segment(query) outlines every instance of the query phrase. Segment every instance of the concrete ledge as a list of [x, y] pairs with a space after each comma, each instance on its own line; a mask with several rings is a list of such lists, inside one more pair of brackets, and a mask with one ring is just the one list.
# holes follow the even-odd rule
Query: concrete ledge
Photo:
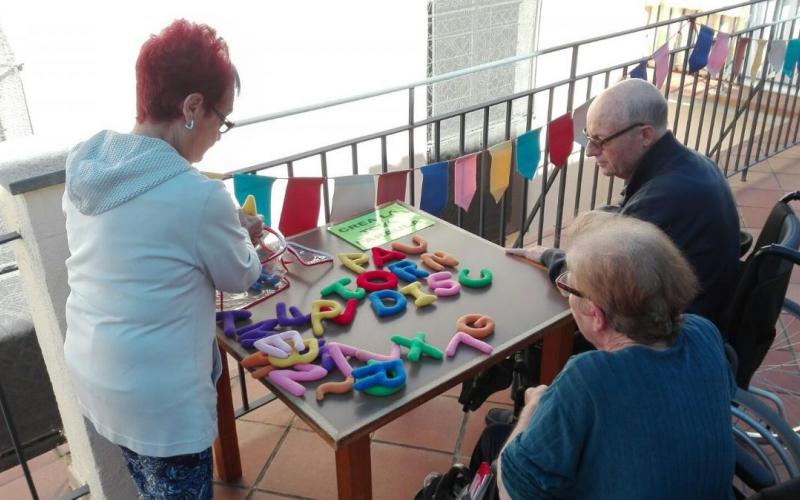
[[63, 144], [53, 139], [29, 136], [0, 143], [0, 185], [12, 195], [20, 194], [64, 183], [65, 179], [65, 163], [68, 151], [71, 145]]

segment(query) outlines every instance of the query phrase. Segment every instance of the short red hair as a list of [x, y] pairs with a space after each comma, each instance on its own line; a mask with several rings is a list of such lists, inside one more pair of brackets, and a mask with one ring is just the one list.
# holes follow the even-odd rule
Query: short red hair
[[161, 122], [170, 121], [182, 116], [182, 102], [191, 93], [202, 93], [207, 112], [211, 106], [217, 107], [229, 86], [234, 83], [238, 90], [238, 75], [230, 60], [226, 42], [208, 25], [190, 22], [179, 18], [156, 35], [152, 35], [142, 46], [136, 64], [137, 123], [146, 121]]

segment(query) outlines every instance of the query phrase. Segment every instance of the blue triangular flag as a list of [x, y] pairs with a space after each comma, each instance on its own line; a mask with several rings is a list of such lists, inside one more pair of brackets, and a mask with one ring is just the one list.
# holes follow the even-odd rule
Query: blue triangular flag
[[637, 78], [642, 79], [646, 81], [648, 80], [646, 67], [648, 62], [643, 61], [638, 65], [634, 69], [630, 71], [629, 76], [631, 78]]
[[700, 27], [695, 45], [689, 59], [689, 73], [695, 73], [707, 65], [709, 53], [710, 52], [714, 37], [714, 30], [704, 25]]
[[523, 176], [531, 181], [535, 175], [540, 159], [541, 152], [540, 143], [540, 139], [541, 127], [523, 134], [517, 138], [516, 170]]
[[421, 167], [421, 171], [423, 178], [420, 205], [421, 209], [433, 215], [438, 215], [444, 208], [447, 198], [448, 174], [448, 162], [445, 161]]
[[273, 183], [275, 179], [271, 177], [262, 176], [250, 174], [234, 174], [233, 179], [235, 197], [240, 205], [243, 205], [247, 196], [252, 194], [254, 196], [258, 213], [264, 216], [264, 223], [271, 226], [271, 191]]
[[800, 59], [800, 39], [791, 39], [788, 43], [786, 50], [783, 68], [784, 74], [789, 78], [791, 78], [795, 67]]

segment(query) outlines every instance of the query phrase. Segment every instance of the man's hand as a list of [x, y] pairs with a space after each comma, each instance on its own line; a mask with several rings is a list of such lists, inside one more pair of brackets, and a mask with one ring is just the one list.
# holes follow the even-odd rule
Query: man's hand
[[540, 264], [542, 264], [542, 255], [545, 251], [550, 249], [549, 247], [534, 245], [523, 248], [505, 248], [505, 252], [508, 254], [522, 257]]
[[260, 215], [256, 216], [251, 216], [244, 213], [242, 209], [238, 209], [238, 215], [239, 221], [242, 227], [246, 229], [254, 246], [256, 246], [260, 243], [263, 230], [263, 216]]

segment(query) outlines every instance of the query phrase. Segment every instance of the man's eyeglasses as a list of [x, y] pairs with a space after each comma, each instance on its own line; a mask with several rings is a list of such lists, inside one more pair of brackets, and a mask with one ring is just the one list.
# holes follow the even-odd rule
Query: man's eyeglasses
[[577, 297], [582, 298], [586, 297], [582, 293], [568, 284], [569, 271], [565, 271], [556, 278], [555, 284], [559, 291], [563, 296], [567, 298], [571, 295], [575, 295]]
[[596, 148], [601, 149], [607, 144], [614, 139], [626, 133], [635, 128], [647, 125], [646, 123], [636, 123], [627, 127], [604, 138], [592, 136], [588, 133], [586, 128], [583, 129], [583, 133], [588, 142], [595, 146]]
[[236, 125], [230, 121], [220, 112], [213, 106], [210, 106], [210, 108], [218, 117], [221, 123], [219, 129], [219, 134], [224, 134], [232, 129]]

